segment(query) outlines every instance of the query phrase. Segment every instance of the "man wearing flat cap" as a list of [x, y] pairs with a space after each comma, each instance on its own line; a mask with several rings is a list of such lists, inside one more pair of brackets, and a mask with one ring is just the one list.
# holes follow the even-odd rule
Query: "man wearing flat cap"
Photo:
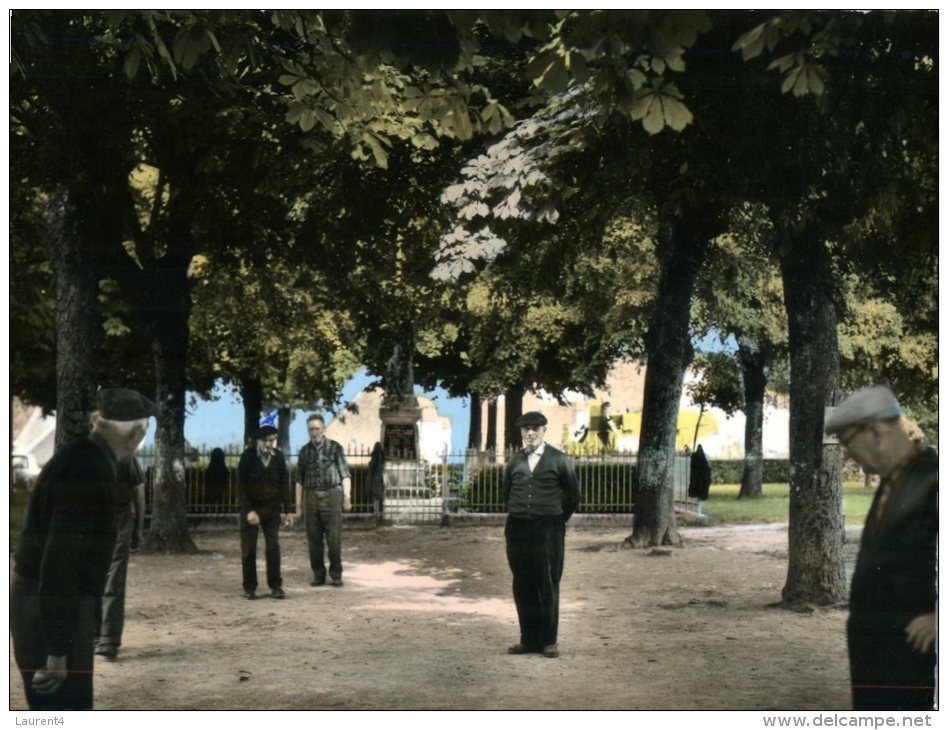
[[886, 386], [873, 386], [853, 393], [836, 407], [825, 423], [825, 433], [836, 434], [846, 453], [866, 471], [880, 475], [880, 484], [866, 519], [850, 591], [850, 613], [847, 628], [854, 710], [932, 709], [934, 698], [936, 612], [937, 488], [937, 452], [905, 428], [898, 401]]
[[289, 486], [289, 474], [283, 454], [276, 448], [278, 430], [272, 426], [266, 425], [259, 428], [256, 434], [256, 443], [241, 454], [237, 469], [236, 489], [240, 515], [242, 574], [244, 596], [249, 599], [256, 598], [257, 581], [256, 554], [259, 530], [263, 531], [265, 547], [266, 575], [271, 597], [279, 599], [285, 598], [282, 583], [279, 532], [283, 513], [289, 510], [288, 490]]
[[116, 462], [132, 455], [146, 436], [149, 418], [157, 415], [154, 404], [134, 390], [111, 388], [99, 390], [92, 434], [60, 448], [42, 470], [32, 491], [25, 523], [15, 551], [10, 606], [14, 653], [23, 678], [29, 709], [58, 710], [92, 709], [93, 703], [93, 657], [97, 599], [102, 597], [116, 541]]
[[565, 525], [580, 503], [580, 488], [572, 461], [562, 452], [544, 441], [547, 419], [541, 412], [533, 411], [523, 414], [518, 420], [524, 449], [509, 460], [504, 470], [503, 495], [508, 514], [505, 530], [507, 558], [513, 577], [513, 592], [520, 628], [520, 641], [507, 649], [510, 654], [538, 653], [547, 658], [558, 657], [559, 585], [564, 565]]

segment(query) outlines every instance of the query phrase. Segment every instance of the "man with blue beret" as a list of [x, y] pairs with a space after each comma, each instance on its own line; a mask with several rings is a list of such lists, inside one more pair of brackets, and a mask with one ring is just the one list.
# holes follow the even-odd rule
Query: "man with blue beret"
[[259, 530], [263, 531], [265, 548], [266, 576], [271, 598], [285, 599], [285, 593], [282, 587], [281, 556], [279, 542], [279, 529], [285, 512], [289, 512], [289, 475], [284, 456], [277, 447], [277, 429], [268, 424], [257, 429], [255, 445], [248, 447], [241, 455], [237, 469], [236, 489], [240, 515], [240, 528], [243, 590], [245, 598], [255, 599], [257, 586], [256, 552]]
[[512, 457], [505, 466], [503, 478], [503, 495], [508, 515], [505, 527], [506, 551], [513, 578], [513, 592], [520, 628], [520, 641], [507, 649], [510, 654], [538, 653], [547, 658], [558, 658], [559, 585], [564, 565], [566, 523], [580, 503], [580, 488], [572, 461], [566, 454], [545, 442], [547, 418], [537, 410], [522, 415], [516, 422], [521, 431], [523, 450]]
[[847, 456], [855, 460], [866, 472], [878, 474], [882, 478], [865, 522], [850, 592], [850, 614], [847, 625], [853, 704], [855, 710], [913, 710], [932, 709], [934, 700], [936, 617], [936, 565], [938, 522], [937, 491], [938, 453], [907, 429], [898, 401], [888, 387], [877, 385], [854, 392], [834, 409], [824, 425], [826, 433], [836, 435]]
[[32, 491], [25, 521], [14, 555], [10, 610], [15, 658], [23, 679], [29, 709], [54, 710], [81, 710], [93, 707], [93, 667], [97, 601], [103, 593], [116, 541], [116, 464], [136, 451], [147, 433], [148, 419], [158, 415], [153, 403], [136, 391], [120, 388], [109, 388], [98, 391], [92, 434], [60, 448], [43, 468]]

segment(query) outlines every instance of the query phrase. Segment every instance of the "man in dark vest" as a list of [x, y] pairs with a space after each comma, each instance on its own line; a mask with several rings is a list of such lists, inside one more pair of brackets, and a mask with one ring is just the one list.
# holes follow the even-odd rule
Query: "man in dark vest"
[[97, 413], [91, 435], [60, 448], [41, 471], [31, 495], [24, 527], [15, 550], [10, 605], [10, 614], [15, 658], [22, 675], [29, 708], [39, 710], [85, 710], [93, 707], [93, 667], [97, 601], [103, 594], [116, 542], [116, 462], [133, 454], [146, 435], [149, 417], [158, 415], [153, 404], [137, 392], [120, 388], [101, 389], [97, 395]]
[[507, 649], [510, 654], [540, 653], [545, 657], [554, 658], [558, 656], [559, 585], [564, 565], [565, 525], [580, 503], [580, 488], [572, 461], [563, 452], [544, 442], [547, 420], [542, 413], [534, 411], [523, 414], [518, 420], [524, 449], [512, 457], [504, 468], [503, 495], [508, 514], [505, 530], [507, 558], [513, 575], [513, 591], [520, 627], [520, 641]]
[[242, 573], [244, 596], [249, 599], [255, 599], [257, 586], [256, 553], [259, 530], [264, 533], [267, 584], [272, 598], [285, 599], [282, 583], [279, 531], [284, 513], [289, 511], [289, 474], [283, 454], [277, 448], [277, 429], [268, 425], [259, 428], [256, 434], [256, 444], [247, 448], [241, 455], [237, 469], [236, 489], [240, 515]]
[[850, 612], [847, 629], [854, 710], [931, 710], [934, 700], [936, 617], [936, 569], [938, 522], [937, 491], [938, 454], [923, 441], [912, 438], [893, 393], [885, 386], [873, 386], [855, 392], [836, 407], [824, 426], [827, 434], [836, 434], [847, 455], [864, 469], [882, 478], [866, 519], [850, 591]]

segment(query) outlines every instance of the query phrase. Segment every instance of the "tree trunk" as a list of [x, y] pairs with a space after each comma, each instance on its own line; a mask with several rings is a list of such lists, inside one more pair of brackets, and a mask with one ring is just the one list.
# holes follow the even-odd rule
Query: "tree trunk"
[[833, 402], [837, 383], [838, 363], [837, 318], [832, 298], [834, 289], [830, 259], [824, 243], [809, 231], [790, 238], [780, 260], [788, 322], [790, 361], [790, 481], [788, 573], [782, 600], [789, 605], [808, 603], [824, 605], [841, 601], [846, 596], [842, 555], [843, 535], [841, 470], [842, 456], [839, 448], [823, 446], [824, 407]]
[[504, 446], [505, 451], [520, 448], [521, 444], [520, 428], [515, 424], [523, 412], [523, 400], [525, 389], [523, 385], [518, 384], [509, 387], [505, 392]]
[[190, 232], [189, 196], [178, 191], [170, 203], [166, 247], [163, 255], [155, 259], [143, 293], [147, 300], [141, 304], [143, 316], [151, 336], [156, 378], [156, 403], [159, 412], [156, 439], [157, 465], [154, 485], [151, 527], [144, 544], [146, 550], [155, 552], [188, 553], [196, 552], [197, 548], [189, 534], [187, 520], [188, 503], [187, 498], [184, 430], [190, 307], [191, 303], [188, 273], [193, 248]]
[[153, 343], [157, 388], [158, 424], [155, 441], [157, 460], [154, 485], [151, 527], [145, 539], [145, 550], [152, 552], [190, 553], [198, 551], [189, 534], [187, 520], [187, 496], [186, 489], [184, 423], [186, 386], [182, 358], [186, 358], [187, 334], [187, 319], [167, 317], [163, 334], [158, 334]]
[[101, 314], [99, 304], [99, 264], [96, 252], [101, 242], [87, 224], [91, 202], [77, 190], [62, 188], [50, 197], [47, 206], [48, 245], [51, 265], [56, 277], [56, 447], [87, 435], [90, 427], [89, 416], [94, 407], [100, 369], [99, 357], [102, 333]]
[[288, 406], [280, 406], [278, 409], [278, 447], [287, 457], [291, 454], [290, 432], [290, 428], [295, 414], [293, 409]]
[[255, 442], [263, 406], [263, 388], [261, 379], [255, 373], [241, 378], [240, 390], [244, 411], [244, 448], [252, 446]]
[[635, 503], [632, 533], [624, 542], [633, 547], [681, 544], [675, 518], [673, 500], [673, 475], [679, 407], [685, 372], [694, 355], [689, 333], [691, 302], [696, 281], [711, 239], [715, 234], [716, 210], [678, 212], [665, 229], [659, 241], [661, 276], [646, 341], [646, 369]]
[[768, 363], [768, 357], [766, 352], [738, 338], [738, 359], [741, 364], [744, 396], [745, 430], [745, 448], [744, 465], [738, 498], [762, 496], [763, 470], [763, 448], [762, 444], [763, 428], [764, 399], [767, 382], [766, 368]]
[[498, 450], [497, 427], [498, 418], [497, 409], [497, 402], [496, 398], [491, 398], [488, 402], [486, 440], [485, 449], [496, 453]]
[[479, 451], [482, 443], [482, 402], [480, 396], [476, 394], [470, 394], [470, 417], [469, 426], [468, 449]]

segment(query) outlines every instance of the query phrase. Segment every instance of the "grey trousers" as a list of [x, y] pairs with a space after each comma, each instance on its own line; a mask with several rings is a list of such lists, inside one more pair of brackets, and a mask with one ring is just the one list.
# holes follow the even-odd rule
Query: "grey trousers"
[[118, 505], [116, 509], [117, 523], [117, 538], [103, 596], [96, 601], [96, 632], [95, 645], [97, 649], [107, 647], [120, 647], [124, 628], [127, 573], [131, 548], [131, 540], [134, 529], [134, 524], [130, 505]]
[[341, 579], [343, 569], [341, 559], [343, 488], [339, 486], [325, 490], [307, 489], [304, 494], [304, 514], [311, 567], [316, 581], [325, 580], [327, 572], [324, 560], [324, 541], [329, 560], [329, 575], [331, 579]]

